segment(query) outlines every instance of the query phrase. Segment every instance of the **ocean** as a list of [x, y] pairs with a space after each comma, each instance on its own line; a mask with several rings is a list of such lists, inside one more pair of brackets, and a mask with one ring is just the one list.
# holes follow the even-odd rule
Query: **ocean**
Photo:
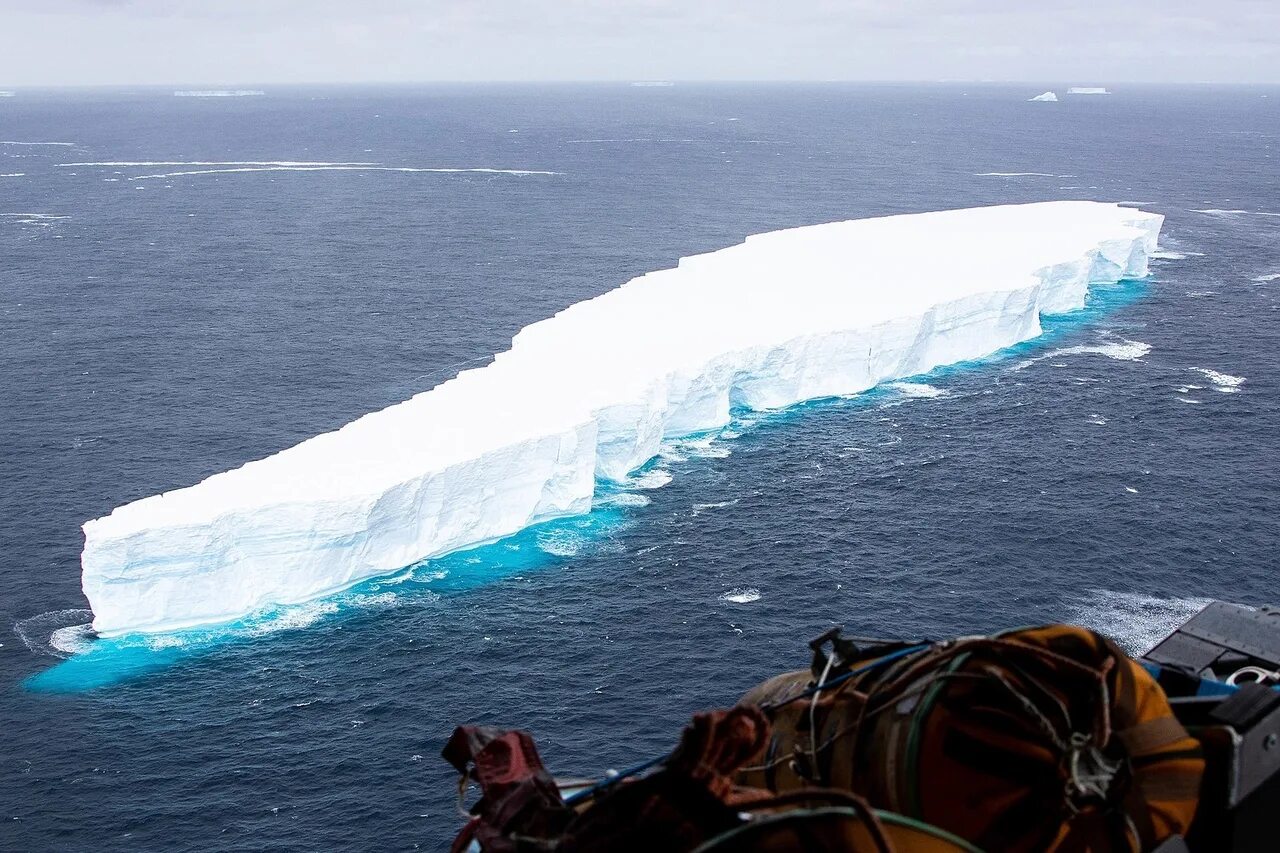
[[[171, 90], [23, 91], [0, 101], [0, 793], [0, 850], [443, 849], [460, 825], [455, 778], [438, 753], [457, 723], [527, 727], [554, 773], [573, 777], [631, 765], [670, 749], [692, 711], [729, 704], [760, 679], [807, 664], [806, 641], [836, 624], [858, 634], [937, 638], [1062, 619], [1090, 624], [1139, 652], [1209, 599], [1277, 604], [1280, 477], [1280, 88], [1114, 87], [1116, 94], [1027, 103], [1047, 85], [600, 85], [274, 89], [233, 97], [176, 97]], [[690, 254], [721, 248], [759, 231], [859, 217], [1061, 197], [1127, 202], [1168, 217], [1150, 278], [1097, 289], [1085, 311], [1049, 321], [1045, 337], [984, 359], [846, 398], [738, 418], [723, 434], [676, 442], [592, 515], [550, 524], [306, 605], [269, 612], [225, 629], [107, 643], [89, 641], [79, 577], [80, 524], [123, 504], [262, 457], [428, 388], [504, 348], [519, 327]]]

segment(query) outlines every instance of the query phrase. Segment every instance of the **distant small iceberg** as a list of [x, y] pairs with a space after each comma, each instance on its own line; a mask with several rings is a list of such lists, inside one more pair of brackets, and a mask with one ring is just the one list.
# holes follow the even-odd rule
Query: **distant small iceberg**
[[10, 98], [16, 96], [16, 92], [12, 91], [0, 91], [0, 98]]
[[265, 92], [261, 90], [175, 90], [172, 94], [176, 97], [201, 97], [205, 98], [220, 97], [238, 97], [261, 96], [265, 95]]
[[1046, 91], [1046, 92], [1028, 99], [1031, 102], [1058, 102], [1058, 98], [1055, 92], [1051, 91]]
[[1107, 95], [1112, 94], [1109, 90], [1104, 87], [1070, 87], [1066, 94], [1087, 95]]
[[665, 81], [636, 81], [629, 84], [634, 87], [671, 87], [675, 85], [673, 82]]

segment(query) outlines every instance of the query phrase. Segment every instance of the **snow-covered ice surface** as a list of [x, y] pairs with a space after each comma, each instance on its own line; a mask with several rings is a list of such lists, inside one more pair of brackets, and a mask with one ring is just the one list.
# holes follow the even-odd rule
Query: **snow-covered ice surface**
[[707, 433], [727, 425], [731, 410], [771, 410], [818, 398], [847, 395], [993, 352], [1041, 334], [1040, 316], [1083, 308], [1089, 284], [1144, 276], [1164, 217], [1112, 204], [1066, 201], [854, 220], [754, 235], [739, 245], [686, 259], [527, 327], [486, 367], [465, 371], [438, 387], [277, 454], [185, 488], [128, 504], [84, 525], [83, 582], [98, 633], [159, 632], [233, 620], [263, 609], [302, 603], [429, 558], [513, 534], [535, 523], [590, 510], [598, 481], [622, 482], [657, 454], [664, 439]]

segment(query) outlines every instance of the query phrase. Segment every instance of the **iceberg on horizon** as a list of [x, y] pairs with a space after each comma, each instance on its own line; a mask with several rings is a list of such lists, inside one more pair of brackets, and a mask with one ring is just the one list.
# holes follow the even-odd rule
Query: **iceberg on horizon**
[[1088, 95], [1108, 95], [1112, 93], [1104, 87], [1071, 87], [1067, 90], [1067, 94]]
[[488, 366], [468, 370], [424, 393], [268, 457], [183, 488], [130, 503], [84, 525], [83, 584], [99, 635], [168, 631], [234, 620], [271, 606], [301, 603], [439, 555], [507, 536], [540, 521], [590, 511], [597, 481], [620, 481], [658, 454], [662, 440], [723, 428], [732, 409], [771, 410], [818, 398], [846, 395], [990, 353], [1040, 335], [1040, 316], [1083, 308], [1089, 285], [1145, 275], [1164, 217], [1131, 208], [1088, 201], [1057, 201], [844, 221], [759, 234], [731, 247], [686, 258], [524, 328]]
[[1051, 91], [1046, 91], [1046, 92], [1028, 99], [1031, 102], [1056, 102], [1059, 100], [1055, 92]]

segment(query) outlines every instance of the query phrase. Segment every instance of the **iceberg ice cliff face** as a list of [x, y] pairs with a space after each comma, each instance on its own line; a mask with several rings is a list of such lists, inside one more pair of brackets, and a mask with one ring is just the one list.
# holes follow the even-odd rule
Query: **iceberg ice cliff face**
[[1041, 334], [1040, 315], [1081, 309], [1090, 284], [1144, 276], [1164, 217], [1111, 204], [1066, 201], [853, 220], [755, 235], [732, 247], [687, 258], [524, 328], [490, 365], [465, 372], [427, 392], [274, 455], [182, 489], [140, 500], [84, 525], [83, 584], [100, 635], [171, 630], [237, 619], [264, 607], [305, 601], [437, 555], [512, 534], [534, 522], [590, 510], [596, 480], [619, 480], [657, 454], [662, 439], [716, 429], [728, 423], [731, 408], [774, 409], [817, 398], [861, 392], [880, 383], [981, 356]]

